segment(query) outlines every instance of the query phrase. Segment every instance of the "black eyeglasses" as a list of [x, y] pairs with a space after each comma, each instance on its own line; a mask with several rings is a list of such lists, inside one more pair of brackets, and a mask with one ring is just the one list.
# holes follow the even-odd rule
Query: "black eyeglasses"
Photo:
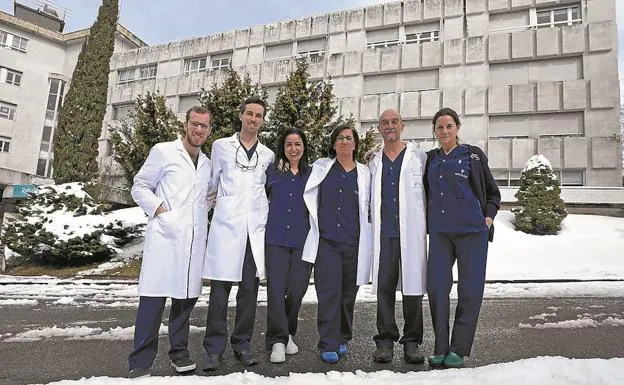
[[200, 128], [204, 130], [207, 130], [211, 128], [211, 125], [209, 124], [199, 122], [195, 121], [188, 121], [188, 123], [191, 127], [196, 128]]
[[[236, 165], [240, 168], [245, 171], [250, 171], [254, 170], [257, 166], [259, 157], [258, 153], [256, 149], [254, 149], [255, 161], [252, 165], [246, 164], [241, 163], [239, 160], [239, 150], [243, 147], [239, 140], [239, 144], [236, 150], [235, 157]], [[248, 158], [246, 150], [245, 152], [244, 156]], [[253, 160], [254, 156], [252, 156]]]

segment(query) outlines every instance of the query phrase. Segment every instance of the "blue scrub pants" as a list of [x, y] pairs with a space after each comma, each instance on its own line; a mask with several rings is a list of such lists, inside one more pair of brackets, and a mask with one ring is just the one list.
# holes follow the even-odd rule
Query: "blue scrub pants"
[[[157, 354], [159, 333], [162, 316], [167, 297], [152, 297], [140, 296], [134, 332], [134, 349], [128, 358], [129, 370], [140, 368], [149, 368], [153, 363]], [[169, 356], [171, 360], [183, 357], [189, 357], [188, 347], [189, 327], [189, 320], [190, 314], [198, 298], [177, 299], [172, 298], [169, 317], [168, 331], [170, 344]]]
[[318, 348], [320, 352], [337, 352], [340, 344], [344, 344], [352, 339], [352, 326], [355, 301], [358, 289], [357, 282], [357, 268], [358, 246], [333, 241], [320, 238], [318, 252], [314, 267], [314, 281], [318, 300], [317, 325], [319, 336]]
[[[483, 231], [471, 233], [447, 233], [433, 232], [429, 234], [429, 255], [427, 267], [427, 290], [435, 336], [434, 355], [443, 355], [451, 351], [463, 356], [469, 356], [471, 351], [483, 296], [485, 280], [488, 244], [488, 233], [485, 228]], [[453, 283], [452, 268], [456, 259], [458, 264], [458, 300], [450, 344], [449, 339], [450, 293]]]
[[399, 340], [399, 331], [396, 323], [395, 308], [397, 284], [401, 276], [401, 261], [400, 238], [381, 238], [377, 289], [377, 334], [373, 338], [377, 347], [382, 348], [392, 348], [395, 341], [404, 344], [413, 343], [422, 344], [423, 332], [422, 295], [403, 296], [402, 304], [404, 320], [403, 337]]
[[[234, 327], [230, 340], [233, 351], [241, 352], [251, 349], [251, 342], [255, 320], [259, 282], [257, 275], [257, 270], [253, 256], [250, 243], [248, 238], [244, 259], [242, 274], [242, 281], [238, 282], [238, 291], [236, 297], [236, 313]], [[228, 301], [233, 282], [211, 280], [208, 310], [206, 324], [206, 332], [203, 343], [204, 350], [209, 354], [223, 354], [226, 348], [227, 338], [227, 321]]]
[[312, 264], [301, 260], [303, 248], [295, 248], [266, 244], [265, 249], [265, 259], [267, 282], [267, 330], [265, 339], [267, 351], [276, 343], [288, 344], [289, 335], [296, 335], [298, 321], [298, 315], [303, 298], [308, 288]]

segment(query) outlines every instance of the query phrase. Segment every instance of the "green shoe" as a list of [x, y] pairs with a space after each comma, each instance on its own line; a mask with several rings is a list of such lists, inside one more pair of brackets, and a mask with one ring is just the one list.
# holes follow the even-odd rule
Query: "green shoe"
[[444, 354], [440, 355], [434, 355], [428, 356], [427, 360], [430, 367], [437, 368], [441, 367], [443, 364], [445, 360], [446, 356]]
[[451, 352], [446, 355], [446, 357], [443, 362], [444, 367], [449, 368], [462, 368], [464, 365], [464, 358], [461, 356], [453, 352]]

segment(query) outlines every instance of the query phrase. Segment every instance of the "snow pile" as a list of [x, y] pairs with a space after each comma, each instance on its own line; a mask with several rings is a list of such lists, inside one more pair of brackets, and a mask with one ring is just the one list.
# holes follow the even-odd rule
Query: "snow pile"
[[70, 183], [59, 185], [41, 186], [30, 198], [19, 203], [19, 212], [22, 219], [13, 219], [3, 227], [2, 240], [10, 249], [29, 260], [46, 264], [65, 265], [79, 265], [108, 259], [120, 252], [118, 248], [133, 239], [142, 235], [147, 218], [140, 208], [132, 208], [106, 212], [109, 208], [105, 205], [96, 203], [85, 191], [82, 183]]
[[526, 163], [522, 171], [523, 173], [528, 171], [533, 170], [541, 171], [547, 169], [551, 170], [553, 169], [551, 164], [545, 156], [540, 154], [531, 156]]
[[475, 368], [398, 373], [387, 370], [368, 373], [359, 370], [354, 373], [331, 371], [327, 373], [292, 373], [287, 377], [272, 378], [245, 371], [222, 376], [212, 376], [208, 378], [199, 376], [156, 377], [133, 379], [102, 377], [94, 377], [75, 381], [67, 380], [51, 383], [55, 385], [102, 385], [133, 384], [174, 385], [178, 384], [191, 385], [201, 384], [224, 385], [238, 384], [255, 385], [265, 384], [282, 385], [315, 385], [319, 384], [348, 385], [370, 384], [403, 385], [438, 385], [442, 384], [455, 385], [524, 385], [529, 384], [552, 385], [586, 384], [599, 385], [621, 385], [624, 377], [624, 358], [602, 359], [571, 359], [560, 357], [538, 357], [508, 363], [496, 364]]

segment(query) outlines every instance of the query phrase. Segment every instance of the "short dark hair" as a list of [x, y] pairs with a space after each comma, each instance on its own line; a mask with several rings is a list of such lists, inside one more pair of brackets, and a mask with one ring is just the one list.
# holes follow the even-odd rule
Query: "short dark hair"
[[240, 113], [243, 114], [246, 108], [248, 104], [257, 104], [263, 107], [263, 117], [266, 113], [266, 102], [262, 99], [256, 96], [252, 96], [248, 98], [240, 105]]
[[207, 108], [202, 106], [194, 106], [187, 110], [185, 120], [187, 123], [189, 122], [191, 113], [202, 114], [209, 114], [211, 123], [213, 119], [213, 115], [211, 111]]
[[456, 111], [450, 108], [446, 107], [441, 109], [433, 116], [432, 123], [434, 130], [438, 119], [443, 116], [450, 116], [458, 127], [461, 125], [459, 117]]
[[285, 141], [288, 136], [292, 134], [296, 134], [300, 137], [304, 147], [303, 153], [301, 158], [298, 164], [299, 171], [298, 175], [303, 177], [306, 173], [308, 165], [308, 152], [309, 154], [307, 138], [304, 131], [297, 128], [290, 128], [283, 131], [281, 135], [277, 144], [277, 154], [275, 163], [277, 171], [284, 172], [289, 170], [287, 169], [283, 170], [283, 165], [289, 165], [289, 162], [286, 156], [285, 151]]
[[337, 138], [342, 130], [348, 129], [352, 131], [355, 143], [355, 148], [353, 152], [352, 156], [354, 160], [356, 159], [359, 145], [359, 136], [357, 131], [352, 125], [348, 124], [341, 124], [334, 129], [330, 137], [330, 143], [328, 149], [328, 154], [330, 158], [335, 158], [337, 154], [334, 148]]

